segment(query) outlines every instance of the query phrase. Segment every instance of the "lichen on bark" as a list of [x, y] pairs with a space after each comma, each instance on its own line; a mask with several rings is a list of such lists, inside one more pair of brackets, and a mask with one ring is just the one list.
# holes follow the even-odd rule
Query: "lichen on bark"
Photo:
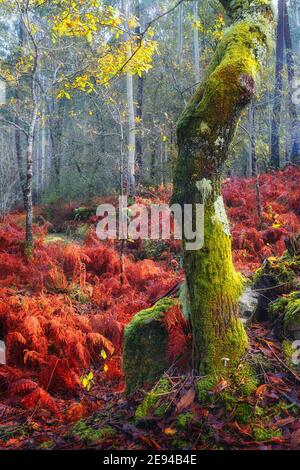
[[179, 153], [175, 173], [173, 202], [184, 204], [194, 204], [201, 203], [205, 204], [204, 247], [197, 251], [188, 251], [184, 241], [184, 267], [186, 275], [190, 305], [190, 317], [193, 329], [195, 366], [203, 373], [223, 373], [225, 367], [235, 367], [247, 348], [247, 335], [238, 317], [237, 306], [238, 300], [243, 288], [242, 277], [235, 271], [232, 260], [230, 232], [221, 194], [221, 179], [224, 166], [239, 119], [243, 110], [255, 97], [257, 85], [267, 50], [271, 42], [273, 19], [270, 0], [221, 0], [231, 23], [217, 49], [203, 81], [183, 113], [178, 123], [178, 139]]

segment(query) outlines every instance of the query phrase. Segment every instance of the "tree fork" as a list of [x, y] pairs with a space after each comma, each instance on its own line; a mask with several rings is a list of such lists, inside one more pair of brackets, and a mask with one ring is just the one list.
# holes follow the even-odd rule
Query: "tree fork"
[[204, 247], [197, 251], [188, 251], [184, 242], [184, 266], [187, 282], [190, 307], [190, 318], [193, 330], [194, 356], [195, 365], [201, 373], [223, 373], [225, 367], [235, 367], [247, 349], [247, 336], [242, 324], [238, 317], [238, 299], [243, 289], [242, 277], [235, 271], [232, 260], [231, 237], [221, 192], [221, 177], [231, 143], [241, 114], [245, 107], [250, 104], [256, 93], [256, 85], [273, 32], [273, 15], [271, 7], [271, 1], [265, 0], [240, 1], [236, 0], [220, 0], [231, 22], [218, 47], [202, 83], [184, 111], [178, 123], [178, 140], [179, 152], [174, 179], [174, 202], [184, 204], [205, 203]]

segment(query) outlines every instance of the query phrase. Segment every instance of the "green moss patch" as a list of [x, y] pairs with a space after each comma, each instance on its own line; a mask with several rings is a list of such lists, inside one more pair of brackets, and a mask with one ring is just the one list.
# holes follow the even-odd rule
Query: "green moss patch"
[[[226, 378], [218, 376], [212, 375], [200, 380], [196, 385], [197, 396], [200, 403], [218, 403], [225, 406], [228, 411], [231, 411], [238, 402], [241, 399], [249, 397], [257, 388], [259, 382], [255, 371], [254, 367], [247, 362], [243, 362], [235, 371], [229, 371]], [[222, 381], [226, 384], [224, 387], [220, 387], [220, 391], [218, 391], [218, 385], [222, 383]]]
[[300, 260], [295, 258], [291, 258], [287, 252], [282, 258], [269, 258], [254, 276], [254, 287], [259, 293], [259, 300], [256, 314], [256, 318], [258, 321], [275, 320], [282, 311], [287, 302], [283, 299], [276, 303], [276, 301], [284, 295], [288, 295], [292, 291], [296, 289], [299, 284], [298, 277], [300, 270]]
[[69, 433], [72, 436], [76, 436], [85, 441], [89, 442], [98, 441], [113, 437], [118, 433], [114, 428], [108, 426], [101, 428], [97, 429], [90, 426], [83, 420], [79, 420], [71, 429]]
[[163, 320], [169, 309], [173, 306], [178, 304], [178, 300], [167, 298], [161, 300], [152, 308], [139, 312], [125, 329], [125, 333], [123, 359], [123, 368], [125, 375], [127, 393], [131, 394], [137, 389], [143, 387], [148, 384], [154, 383], [163, 373], [168, 368], [167, 357], [168, 333]]
[[135, 414], [135, 418], [136, 424], [140, 425], [145, 423], [151, 416], [155, 418], [163, 418], [169, 412], [171, 408], [171, 404], [169, 399], [169, 394], [172, 389], [172, 385], [169, 379], [163, 376], [158, 383], [146, 396], [143, 401], [138, 407]]

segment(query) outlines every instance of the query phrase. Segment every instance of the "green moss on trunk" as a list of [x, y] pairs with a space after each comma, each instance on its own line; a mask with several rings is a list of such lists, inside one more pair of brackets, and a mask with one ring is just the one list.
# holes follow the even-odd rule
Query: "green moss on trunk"
[[231, 239], [225, 232], [222, 223], [214, 218], [213, 212], [208, 210], [205, 215], [206, 219], [205, 228], [205, 245], [203, 249], [198, 251], [186, 251], [184, 257], [185, 270], [188, 281], [191, 304], [191, 319], [194, 337], [194, 360], [200, 367], [200, 371], [205, 374], [222, 372], [225, 367], [235, 367], [246, 350], [248, 342], [246, 334], [237, 312], [237, 303], [243, 289], [243, 280], [233, 267], [231, 251]]

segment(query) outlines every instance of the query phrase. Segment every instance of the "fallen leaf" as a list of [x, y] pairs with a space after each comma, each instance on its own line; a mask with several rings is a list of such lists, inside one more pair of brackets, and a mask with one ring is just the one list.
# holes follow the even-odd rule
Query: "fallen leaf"
[[218, 394], [224, 390], [229, 387], [230, 383], [230, 382], [224, 379], [218, 383], [214, 388], [211, 393]]
[[81, 419], [87, 415], [87, 411], [85, 407], [80, 403], [75, 403], [69, 407], [66, 413], [66, 420], [68, 423], [80, 420]]
[[176, 434], [177, 432], [177, 430], [173, 428], [169, 428], [171, 427], [164, 429], [164, 433], [168, 436], [172, 436]]
[[179, 414], [181, 412], [193, 404], [195, 399], [195, 390], [196, 389], [192, 388], [188, 390], [188, 392], [184, 395], [183, 395], [176, 406], [176, 409]]
[[295, 422], [296, 418], [292, 417], [287, 417], [289, 418], [281, 419], [277, 420], [274, 424], [275, 427], [284, 427]]
[[256, 391], [256, 395], [257, 397], [261, 397], [266, 391], [268, 387], [268, 384], [264, 384], [260, 386], [259, 386]]
[[300, 429], [299, 429], [293, 433], [291, 437], [291, 449], [295, 450], [296, 449], [300, 449]]
[[149, 447], [153, 449], [160, 450], [162, 449], [160, 445], [153, 439], [149, 437], [141, 435], [139, 438], [142, 442], [146, 443]]

